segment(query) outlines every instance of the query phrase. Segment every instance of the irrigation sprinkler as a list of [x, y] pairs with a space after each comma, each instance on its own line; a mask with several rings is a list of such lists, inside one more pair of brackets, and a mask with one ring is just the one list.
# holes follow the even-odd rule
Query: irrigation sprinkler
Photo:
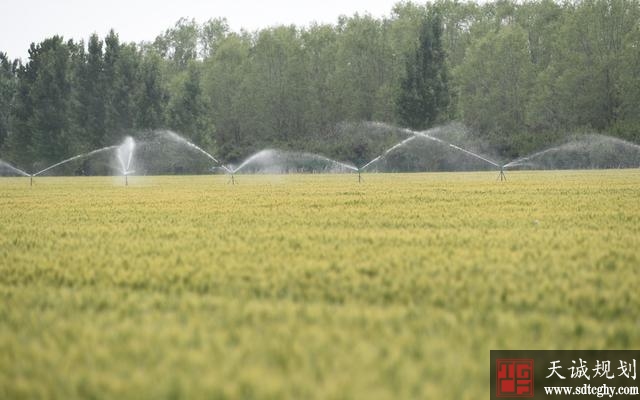
[[497, 179], [498, 180], [503, 181], [507, 181], [506, 174], [504, 172], [504, 166], [501, 166], [500, 169], [499, 175]]
[[123, 175], [124, 179], [125, 187], [128, 187], [128, 176], [136, 172], [133, 170], [130, 171], [123, 171]]
[[131, 170], [132, 162], [135, 149], [135, 140], [131, 137], [127, 137], [121, 145], [117, 147], [116, 151], [116, 155], [119, 162], [121, 166], [121, 170], [124, 176], [125, 180], [125, 186], [128, 186], [128, 175], [133, 173], [136, 171]]
[[222, 169], [228, 173], [230, 177], [227, 183], [228, 184], [236, 185], [235, 176], [235, 172], [238, 170], [225, 166], [226, 165], [222, 165], [218, 168]]

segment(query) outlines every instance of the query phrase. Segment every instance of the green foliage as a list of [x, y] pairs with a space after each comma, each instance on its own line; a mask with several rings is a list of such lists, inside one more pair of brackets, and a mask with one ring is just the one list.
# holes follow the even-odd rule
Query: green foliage
[[120, 44], [119, 38], [112, 30], [105, 39], [104, 69], [105, 81], [105, 92], [102, 97], [105, 102], [105, 138], [103, 144], [107, 145], [119, 142], [124, 135], [130, 134], [135, 125], [136, 117], [138, 113], [135, 102], [137, 89], [139, 84], [137, 75], [141, 57], [134, 45]]
[[31, 61], [18, 69], [18, 87], [11, 118], [11, 129], [8, 141], [15, 160], [19, 161], [24, 165], [29, 165], [36, 159], [42, 162], [49, 163], [60, 160], [66, 153], [71, 140], [71, 133], [69, 117], [71, 96], [70, 73], [70, 50], [75, 46], [72, 42], [64, 43], [61, 37], [55, 36], [37, 45], [32, 44], [29, 52]]
[[153, 44], [154, 49], [164, 58], [170, 60], [175, 68], [179, 69], [187, 66], [190, 61], [195, 60], [198, 55], [198, 48], [199, 28], [194, 19], [188, 20], [185, 17], [178, 20], [173, 28], [169, 29], [162, 35], [158, 36]]
[[640, 3], [635, 0], [594, 0], [560, 3], [549, 0], [526, 2], [503, 0], [481, 4], [439, 0], [425, 4], [401, 2], [394, 6], [388, 17], [376, 18], [369, 15], [341, 16], [334, 25], [278, 26], [251, 32], [232, 32], [225, 18], [209, 20], [203, 24], [183, 18], [151, 42], [139, 44], [121, 43], [113, 30], [102, 40], [94, 34], [85, 42], [72, 43], [55, 36], [33, 46], [25, 65], [0, 60], [0, 138], [2, 157], [30, 170], [34, 162], [45, 163], [82, 151], [119, 142], [126, 135], [141, 136], [144, 130], [169, 127], [191, 138], [196, 144], [215, 150], [221, 159], [235, 163], [260, 148], [277, 146], [355, 159], [362, 158], [368, 143], [357, 143], [354, 137], [339, 137], [339, 124], [374, 120], [422, 129], [457, 119], [471, 127], [477, 137], [490, 143], [501, 157], [508, 159], [548, 146], [550, 140], [575, 132], [595, 131], [640, 142], [640, 27]]
[[401, 83], [401, 91], [397, 103], [399, 120], [402, 125], [418, 130], [423, 130], [434, 125], [446, 112], [449, 102], [448, 78], [446, 70], [445, 55], [442, 45], [442, 21], [437, 11], [430, 12], [427, 18], [422, 21], [418, 44], [414, 57], [408, 57], [406, 64], [406, 75]]
[[180, 132], [190, 139], [198, 143], [205, 148], [211, 148], [214, 127], [208, 116], [208, 103], [202, 92], [201, 83], [201, 65], [191, 62], [183, 73], [176, 75], [173, 89], [168, 108], [168, 126], [173, 130]]
[[76, 142], [86, 144], [89, 150], [97, 148], [103, 145], [106, 132], [105, 121], [105, 102], [103, 97], [106, 90], [106, 85], [104, 69], [103, 43], [95, 33], [89, 39], [87, 54], [81, 47], [77, 62], [77, 70], [75, 74], [77, 79], [74, 92], [76, 96], [75, 103], [75, 121], [79, 131], [76, 138]]
[[136, 77], [139, 83], [134, 101], [137, 109], [135, 125], [137, 129], [154, 129], [163, 128], [165, 121], [165, 108], [168, 96], [166, 90], [162, 72], [162, 58], [151, 49], [141, 61], [137, 73]]
[[17, 82], [15, 73], [17, 66], [17, 62], [12, 63], [7, 57], [5, 53], [0, 52], [0, 149], [2, 149], [4, 143], [9, 133], [10, 111], [16, 91]]
[[459, 84], [460, 92], [459, 103], [462, 110], [464, 122], [473, 129], [493, 136], [493, 141], [505, 148], [510, 137], [526, 130], [525, 122], [526, 108], [533, 85], [533, 67], [527, 47], [527, 34], [522, 28], [514, 26], [502, 28], [498, 33], [491, 33], [476, 42], [469, 50], [463, 64], [456, 69], [456, 78]]

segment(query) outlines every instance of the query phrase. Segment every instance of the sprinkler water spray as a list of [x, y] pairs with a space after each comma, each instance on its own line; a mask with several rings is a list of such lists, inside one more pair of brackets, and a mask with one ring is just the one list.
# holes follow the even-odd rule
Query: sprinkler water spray
[[487, 163], [499, 169], [499, 173], [498, 180], [503, 181], [507, 181], [504, 169], [509, 164], [501, 165], [494, 161], [488, 158], [476, 153], [456, 145], [443, 140], [437, 137], [433, 136], [425, 132], [413, 132], [413, 134], [423, 138], [437, 142], [475, 158]]
[[236, 167], [222, 167], [230, 176], [229, 184], [236, 184], [235, 174], [241, 171], [260, 171], [272, 173], [292, 171], [301, 171], [317, 169], [320, 166], [326, 169], [350, 170], [358, 173], [358, 167], [329, 158], [319, 154], [273, 149], [265, 149], [251, 155]]
[[362, 181], [361, 172], [367, 168], [371, 165], [387, 157], [388, 154], [412, 141], [412, 140], [416, 139], [416, 136], [411, 136], [407, 138], [387, 149], [381, 154], [359, 168], [355, 168], [358, 174], [358, 182], [361, 183]]
[[116, 150], [116, 154], [117, 158], [120, 163], [122, 173], [125, 179], [125, 186], [128, 186], [128, 175], [133, 173], [136, 171], [131, 170], [132, 163], [135, 147], [135, 143], [133, 137], [127, 137], [124, 141]]

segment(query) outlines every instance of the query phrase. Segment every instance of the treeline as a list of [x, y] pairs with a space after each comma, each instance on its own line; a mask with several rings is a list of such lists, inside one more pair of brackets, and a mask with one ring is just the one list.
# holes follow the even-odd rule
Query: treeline
[[603, 132], [639, 142], [640, 136], [640, 8], [638, 0], [595, 0], [558, 3], [550, 0], [527, 2], [499, 1], [482, 5], [445, 0], [424, 5], [398, 3], [387, 18], [377, 19], [367, 15], [340, 17], [335, 25], [279, 26], [252, 32], [231, 32], [225, 19], [214, 19], [202, 24], [183, 18], [152, 42], [138, 44], [122, 43], [113, 30], [104, 39], [93, 34], [86, 43], [52, 37], [31, 46], [26, 62], [12, 61], [0, 52], [0, 157], [26, 168], [54, 162], [71, 155], [119, 142], [126, 135], [140, 136], [146, 131], [161, 128], [174, 130], [226, 161], [234, 162], [263, 147], [289, 148], [357, 158], [359, 144], [339, 129], [340, 123], [373, 120], [420, 129], [455, 120], [463, 121], [478, 139], [490, 144], [507, 160], [550, 143], [568, 132]]

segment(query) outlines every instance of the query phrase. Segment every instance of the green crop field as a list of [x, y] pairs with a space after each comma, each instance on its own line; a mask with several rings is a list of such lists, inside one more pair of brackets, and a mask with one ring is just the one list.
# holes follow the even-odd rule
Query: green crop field
[[131, 177], [126, 188], [120, 178], [36, 178], [31, 188], [27, 178], [0, 178], [0, 399], [477, 399], [489, 396], [489, 349], [623, 349], [640, 347], [640, 170], [512, 172], [506, 182], [496, 182], [496, 173], [368, 174], [360, 185], [355, 175], [238, 176], [239, 185], [230, 185], [224, 176], [174, 177]]

